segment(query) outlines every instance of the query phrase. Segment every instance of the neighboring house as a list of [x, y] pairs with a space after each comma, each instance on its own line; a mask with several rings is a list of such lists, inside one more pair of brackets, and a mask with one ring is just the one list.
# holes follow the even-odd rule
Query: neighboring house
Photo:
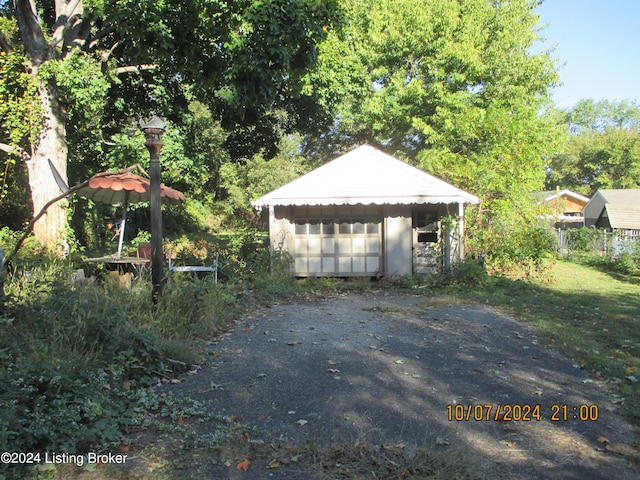
[[584, 218], [582, 213], [583, 209], [590, 199], [584, 196], [566, 189], [559, 190], [539, 192], [537, 196], [539, 199], [539, 204], [548, 206], [552, 213], [547, 217], [554, 228], [578, 228], [584, 226]]
[[597, 191], [583, 209], [583, 214], [585, 218], [585, 225], [611, 229], [612, 230], [640, 230], [640, 217], [637, 211], [637, 207], [640, 207], [640, 189], [603, 189]]
[[[272, 256], [280, 252], [286, 252], [292, 257], [295, 276], [339, 276], [343, 277], [397, 275], [425, 273], [442, 262], [446, 265], [463, 258], [462, 240], [464, 227], [464, 203], [478, 204], [478, 198], [368, 145], [363, 145], [252, 202], [256, 208], [269, 207], [269, 236]], [[444, 234], [442, 218], [447, 217], [453, 224], [453, 233]]]
[[640, 205], [633, 205], [613, 204], [609, 203], [604, 205], [603, 209], [595, 224], [596, 227], [629, 235], [637, 236], [640, 235]]

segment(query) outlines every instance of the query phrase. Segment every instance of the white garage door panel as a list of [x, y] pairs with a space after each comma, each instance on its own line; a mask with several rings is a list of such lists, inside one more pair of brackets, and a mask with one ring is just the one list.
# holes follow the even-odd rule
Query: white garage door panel
[[367, 270], [366, 268], [367, 273], [369, 273], [373, 274], [378, 272], [380, 268], [380, 264], [379, 259], [378, 257], [367, 257]]
[[352, 246], [351, 253], [354, 254], [364, 254], [366, 253], [365, 244], [365, 240], [367, 240], [363, 237], [354, 237], [356, 238], [352, 238]]
[[364, 273], [366, 272], [365, 263], [365, 257], [352, 257], [352, 272], [355, 273]]
[[325, 254], [334, 254], [335, 252], [335, 238], [333, 237], [326, 237], [322, 239], [322, 252]]
[[339, 275], [343, 276], [374, 275], [380, 272], [382, 263], [380, 257], [382, 250], [380, 220], [367, 220], [360, 218], [349, 220], [343, 217], [332, 221], [326, 219], [321, 222], [317, 220], [297, 220], [295, 228], [294, 254], [296, 274], [302, 276], [311, 275]]
[[322, 252], [321, 246], [322, 244], [321, 239], [317, 236], [309, 236], [308, 241], [308, 250], [307, 250], [309, 254], [320, 255]]

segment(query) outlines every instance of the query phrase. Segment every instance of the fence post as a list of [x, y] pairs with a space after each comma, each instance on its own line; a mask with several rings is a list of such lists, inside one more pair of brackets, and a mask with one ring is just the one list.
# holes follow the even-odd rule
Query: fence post
[[561, 228], [557, 228], [557, 237], [558, 241], [557, 246], [557, 250], [558, 254], [562, 256], [563, 254], [562, 250], [563, 242], [563, 233]]

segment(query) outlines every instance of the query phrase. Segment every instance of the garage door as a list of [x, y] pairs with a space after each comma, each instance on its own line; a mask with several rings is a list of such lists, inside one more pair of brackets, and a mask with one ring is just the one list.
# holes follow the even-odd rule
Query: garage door
[[294, 257], [296, 274], [300, 276], [373, 276], [381, 273], [381, 255], [382, 251], [381, 226], [381, 219], [349, 218], [328, 219], [330, 220], [297, 219], [295, 223]]

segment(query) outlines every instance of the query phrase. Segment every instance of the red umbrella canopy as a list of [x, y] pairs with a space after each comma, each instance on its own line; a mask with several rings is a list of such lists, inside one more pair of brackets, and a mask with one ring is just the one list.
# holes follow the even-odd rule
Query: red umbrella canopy
[[[124, 173], [114, 173], [98, 174], [90, 179], [87, 186], [81, 188], [76, 192], [80, 195], [100, 202], [113, 205], [126, 204], [133, 204], [150, 201], [150, 180], [141, 176], [128, 172]], [[162, 204], [178, 204], [185, 201], [184, 193], [161, 184], [160, 192]]]

